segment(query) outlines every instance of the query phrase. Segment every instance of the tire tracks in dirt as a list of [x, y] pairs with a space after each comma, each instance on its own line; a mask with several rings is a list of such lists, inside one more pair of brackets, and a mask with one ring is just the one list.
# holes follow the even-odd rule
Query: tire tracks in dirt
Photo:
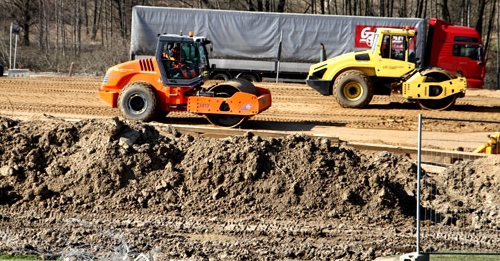
[[[421, 111], [416, 104], [405, 102], [401, 96], [375, 96], [371, 103], [364, 109], [349, 109], [341, 108], [335, 101], [334, 96], [323, 96], [307, 86], [302, 84], [260, 82], [254, 85], [267, 88], [271, 91], [273, 98], [273, 104], [270, 109], [250, 119], [255, 120], [272, 122], [301, 123], [330, 126], [342, 126], [354, 128], [375, 129], [417, 130], [418, 115], [441, 118], [459, 118], [479, 120], [498, 120], [500, 111], [500, 91], [470, 90], [464, 98], [458, 100], [456, 105], [449, 111]], [[110, 117], [119, 116], [119, 111], [109, 107], [97, 97], [97, 91], [102, 81], [101, 77], [44, 77], [11, 78], [5, 77], [0, 78], [0, 115], [15, 115], [51, 113], [69, 116], [73, 118], [100, 117]], [[200, 117], [187, 113], [171, 113], [165, 122], [172, 118], [186, 118], [185, 123], [189, 125], [193, 117]], [[456, 124], [441, 127], [450, 131], [470, 131]], [[481, 126], [472, 129], [485, 129], [491, 126]], [[207, 81], [206, 86], [216, 84], [212, 81]]]

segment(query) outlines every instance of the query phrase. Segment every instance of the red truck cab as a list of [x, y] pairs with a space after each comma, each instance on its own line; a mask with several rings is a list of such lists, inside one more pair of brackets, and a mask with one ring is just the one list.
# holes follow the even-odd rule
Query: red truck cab
[[427, 44], [425, 52], [424, 65], [437, 66], [441, 67], [449, 71], [453, 74], [457, 74], [457, 71], [461, 71], [463, 76], [467, 78], [468, 88], [483, 88], [485, 72], [485, 63], [483, 47], [481, 37], [475, 28], [454, 25], [448, 22], [434, 18], [429, 21], [429, 27], [427, 39]]

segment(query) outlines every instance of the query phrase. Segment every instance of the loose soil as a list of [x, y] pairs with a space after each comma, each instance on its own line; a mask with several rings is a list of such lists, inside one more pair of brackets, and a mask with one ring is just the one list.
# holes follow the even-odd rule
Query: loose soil
[[[316, 96], [302, 85], [264, 83], [273, 91], [274, 103], [271, 109], [251, 119], [243, 128], [249, 128], [245, 135], [214, 139], [181, 133], [169, 124], [147, 124], [119, 119], [116, 109], [108, 108], [97, 99], [98, 78], [57, 78], [31, 77], [23, 79], [0, 79], [1, 98], [0, 124], [0, 252], [12, 254], [33, 254], [46, 258], [62, 258], [66, 260], [132, 260], [142, 255], [160, 260], [372, 260], [379, 257], [415, 251], [416, 176], [417, 166], [409, 156], [382, 152], [359, 151], [326, 138], [310, 138], [307, 133], [331, 133], [334, 129], [343, 134], [356, 130], [365, 131], [364, 138], [381, 143], [392, 140], [391, 131], [415, 132], [418, 113], [441, 117], [462, 116], [472, 119], [497, 120], [500, 106], [498, 91], [474, 91], [451, 111], [439, 112], [420, 111], [411, 104], [390, 99], [377, 101], [366, 110], [346, 110], [336, 106], [331, 97]], [[464, 202], [463, 195], [468, 195], [470, 216], [476, 223], [463, 229], [476, 229], [479, 221], [496, 230], [500, 230], [499, 201], [500, 162], [496, 155], [481, 160], [488, 164], [465, 161], [455, 163], [446, 180], [429, 173], [427, 178], [454, 189], [448, 198], [438, 199], [434, 211], [445, 214], [451, 202]], [[468, 125], [441, 125], [437, 130], [459, 133], [491, 131], [490, 126], [472, 123]], [[207, 124], [203, 118], [185, 113], [167, 116], [165, 123]], [[260, 126], [275, 130], [284, 129], [291, 134], [283, 138], [264, 138], [252, 133], [251, 128]], [[481, 250], [498, 251], [500, 236], [491, 233]], [[445, 249], [455, 239], [447, 238], [423, 248], [435, 250]], [[473, 175], [473, 182], [463, 191], [455, 191], [463, 181], [465, 175]], [[452, 229], [456, 222], [435, 224], [443, 234]], [[388, 143], [417, 143], [408, 138]], [[370, 136], [370, 129], [387, 135]], [[79, 121], [60, 120], [69, 118]]]

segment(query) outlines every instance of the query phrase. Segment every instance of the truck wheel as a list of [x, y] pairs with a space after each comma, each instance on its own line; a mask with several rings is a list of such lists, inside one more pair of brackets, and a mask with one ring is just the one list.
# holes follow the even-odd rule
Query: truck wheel
[[[243, 92], [253, 94], [257, 96], [258, 92], [254, 85], [250, 82], [244, 79], [233, 79], [228, 81], [212, 87], [210, 91], [214, 93], [214, 97], [230, 97], [238, 92]], [[223, 127], [236, 127], [245, 121], [250, 117], [244, 116], [235, 115], [213, 114], [207, 114], [205, 116], [209, 122], [215, 125]], [[229, 104], [224, 102], [220, 106], [219, 111], [228, 111], [231, 109]]]
[[219, 73], [215, 74], [212, 78], [214, 80], [228, 81], [230, 78], [227, 74], [223, 73]]
[[155, 118], [157, 111], [157, 100], [154, 89], [150, 84], [143, 82], [133, 82], [124, 87], [120, 93], [118, 97], [118, 106], [122, 114], [125, 118], [133, 120], [137, 120], [146, 122], [150, 121]]
[[341, 73], [335, 81], [333, 88], [333, 92], [337, 101], [341, 107], [348, 108], [362, 108], [369, 104], [373, 97], [374, 93], [374, 89], [372, 81], [363, 72], [355, 70], [352, 70]]

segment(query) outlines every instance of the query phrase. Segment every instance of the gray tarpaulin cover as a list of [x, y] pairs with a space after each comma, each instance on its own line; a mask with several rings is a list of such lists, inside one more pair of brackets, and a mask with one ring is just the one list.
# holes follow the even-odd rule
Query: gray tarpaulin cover
[[422, 57], [425, 44], [425, 36], [427, 28], [425, 19], [411, 18], [394, 18], [326, 15], [275, 13], [196, 9], [192, 9], [161, 7], [135, 6], [133, 9], [131, 35], [131, 55], [154, 55], [158, 35], [163, 33], [178, 34], [182, 31], [185, 35], [192, 31], [198, 36], [205, 36], [212, 41], [213, 50], [210, 55], [210, 59], [233, 59], [246, 60], [277, 61], [279, 52], [280, 34], [282, 34], [282, 47], [280, 61], [285, 62], [315, 63], [319, 61], [320, 51], [320, 43], [324, 44], [328, 58], [348, 52], [370, 48], [370, 40], [374, 27], [394, 27], [401, 28], [405, 26], [410, 26], [417, 29], [418, 35], [417, 39], [418, 43], [417, 56]]

